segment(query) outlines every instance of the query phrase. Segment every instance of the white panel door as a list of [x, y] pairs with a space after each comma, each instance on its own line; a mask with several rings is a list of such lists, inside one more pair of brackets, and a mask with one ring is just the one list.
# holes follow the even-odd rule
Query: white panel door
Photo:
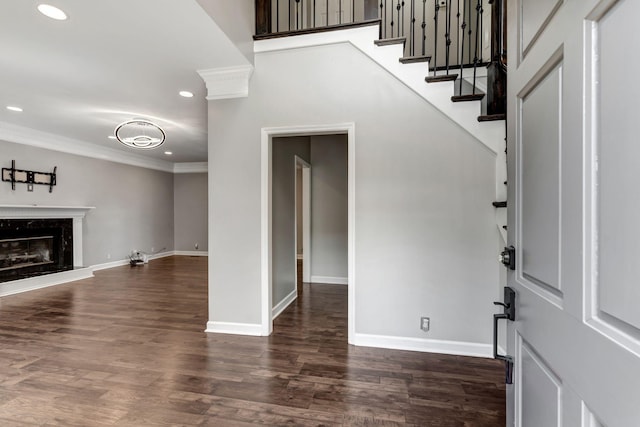
[[508, 272], [508, 284], [517, 294], [515, 322], [508, 322], [507, 351], [515, 361], [514, 381], [507, 389], [508, 406], [507, 425], [521, 427], [640, 427], [640, 136], [640, 87], [635, 76], [640, 70], [639, 38], [636, 24], [640, 18], [640, 0], [508, 0], [508, 168], [509, 244], [516, 247], [516, 269]]

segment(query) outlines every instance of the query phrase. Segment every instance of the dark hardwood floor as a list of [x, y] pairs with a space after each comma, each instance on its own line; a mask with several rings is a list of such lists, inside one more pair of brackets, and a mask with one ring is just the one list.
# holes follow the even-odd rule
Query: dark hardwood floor
[[203, 333], [207, 318], [206, 258], [172, 257], [153, 261], [142, 267], [122, 267], [97, 272], [94, 278], [13, 296], [0, 298], [0, 426], [227, 426], [264, 425], [337, 426], [341, 425], [392, 426], [398, 425], [488, 427], [504, 426], [505, 406], [501, 365], [494, 360], [348, 346], [347, 341], [347, 298], [345, 285], [304, 285], [299, 299], [276, 320], [271, 337], [246, 337]]

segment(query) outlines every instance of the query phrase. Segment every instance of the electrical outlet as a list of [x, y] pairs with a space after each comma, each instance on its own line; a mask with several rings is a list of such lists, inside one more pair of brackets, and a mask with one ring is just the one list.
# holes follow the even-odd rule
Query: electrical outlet
[[196, 250], [198, 250], [199, 246], [198, 243], [194, 243], [196, 244], [194, 245]]
[[422, 330], [426, 332], [429, 331], [430, 327], [430, 318], [428, 317], [421, 317], [420, 327], [421, 329]]

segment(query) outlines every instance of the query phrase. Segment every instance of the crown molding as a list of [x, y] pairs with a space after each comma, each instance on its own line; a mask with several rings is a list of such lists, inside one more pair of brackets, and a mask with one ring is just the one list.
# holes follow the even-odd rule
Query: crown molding
[[182, 163], [174, 163], [173, 173], [176, 174], [199, 173], [208, 173], [208, 162], [184, 162]]
[[110, 148], [88, 143], [78, 140], [32, 129], [11, 124], [4, 122], [0, 122], [0, 140], [55, 151], [103, 160], [139, 167], [173, 173], [174, 171], [174, 163], [162, 160], [150, 158], [134, 153], [128, 153]]
[[206, 98], [208, 100], [228, 99], [235, 98], [248, 97], [249, 87], [249, 81], [254, 69], [252, 65], [240, 65], [242, 66], [225, 67], [210, 69], [199, 70], [197, 71], [206, 84], [208, 94]]

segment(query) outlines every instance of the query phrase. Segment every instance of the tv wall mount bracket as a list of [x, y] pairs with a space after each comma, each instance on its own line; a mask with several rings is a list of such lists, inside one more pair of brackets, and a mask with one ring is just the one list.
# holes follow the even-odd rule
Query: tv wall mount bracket
[[16, 169], [15, 164], [15, 160], [12, 160], [11, 168], [2, 168], [2, 181], [11, 183], [12, 190], [15, 190], [15, 183], [25, 183], [32, 188], [32, 184], [45, 185], [49, 186], [49, 192], [51, 193], [53, 188], [56, 184], [56, 177], [57, 165], [51, 173]]

